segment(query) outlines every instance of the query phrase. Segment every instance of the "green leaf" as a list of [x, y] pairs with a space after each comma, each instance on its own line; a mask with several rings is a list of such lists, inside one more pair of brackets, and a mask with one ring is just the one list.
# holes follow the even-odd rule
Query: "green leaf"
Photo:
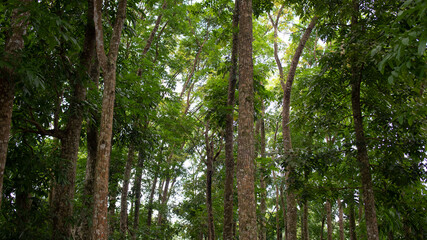
[[409, 46], [409, 38], [405, 37], [407, 38], [403, 38], [402, 41], [402, 43], [407, 46], [408, 44]]

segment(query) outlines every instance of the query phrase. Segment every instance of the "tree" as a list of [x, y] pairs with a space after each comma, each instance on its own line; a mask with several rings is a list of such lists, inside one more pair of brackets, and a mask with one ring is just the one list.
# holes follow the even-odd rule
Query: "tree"
[[116, 74], [116, 64], [120, 41], [121, 34], [126, 16], [126, 0], [119, 1], [116, 19], [110, 41], [108, 56], [106, 55], [104, 47], [104, 41], [102, 21], [102, 0], [96, 0], [94, 6], [94, 17], [96, 37], [96, 49], [99, 62], [103, 72], [104, 82], [104, 91], [102, 103], [102, 107], [99, 136], [97, 147], [97, 157], [95, 169], [94, 196], [94, 205], [93, 222], [91, 234], [92, 239], [108, 239], [107, 209], [108, 183], [108, 174], [109, 160], [111, 148], [111, 142], [113, 115], [115, 94]]
[[12, 10], [12, 13], [9, 32], [10, 34], [5, 41], [4, 52], [4, 56], [1, 56], [8, 62], [16, 62], [8, 65], [0, 66], [0, 75], [1, 73], [0, 82], [0, 207], [2, 200], [2, 194], [4, 174], [6, 162], [8, 146], [10, 134], [11, 123], [15, 85], [18, 76], [15, 70], [18, 66], [17, 66], [20, 61], [20, 52], [24, 47], [24, 37], [28, 23], [29, 12], [25, 11], [26, 5], [31, 1], [27, 0], [21, 0], [16, 8]]
[[257, 239], [256, 211], [254, 183], [255, 172], [254, 159], [255, 155], [254, 148], [253, 118], [254, 106], [253, 73], [252, 46], [252, 0], [242, 0], [239, 4], [239, 58], [239, 93], [238, 146], [237, 169], [238, 202], [239, 208], [239, 235], [241, 239]]

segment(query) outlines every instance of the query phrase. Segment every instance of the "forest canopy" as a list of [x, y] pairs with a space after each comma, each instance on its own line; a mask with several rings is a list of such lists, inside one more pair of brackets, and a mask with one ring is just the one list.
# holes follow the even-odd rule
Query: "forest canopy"
[[230, 240], [389, 239], [427, 239], [427, 94], [427, 1], [419, 0], [287, 0], [174, 0], [74, 0], [3, 0], [0, 7], [0, 239], [217, 239]]

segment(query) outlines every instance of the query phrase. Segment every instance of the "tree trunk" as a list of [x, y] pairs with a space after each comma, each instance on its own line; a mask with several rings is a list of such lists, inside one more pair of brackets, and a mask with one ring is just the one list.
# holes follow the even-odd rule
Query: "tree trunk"
[[163, 223], [164, 213], [168, 212], [167, 211], [167, 204], [169, 185], [171, 177], [169, 176], [167, 176], [165, 183], [165, 184], [162, 195], [161, 203], [162, 209], [160, 209], [158, 218], [157, 223], [160, 227]]
[[233, 21], [232, 25], [233, 29], [232, 50], [231, 57], [231, 64], [229, 76], [228, 94], [227, 105], [228, 111], [226, 116], [225, 137], [225, 168], [226, 174], [224, 190], [224, 215], [223, 238], [225, 240], [233, 240], [233, 218], [234, 212], [233, 205], [234, 195], [233, 191], [234, 185], [234, 166], [233, 133], [234, 133], [233, 126], [233, 122], [235, 98], [235, 91], [237, 79], [237, 66], [238, 44], [238, 31], [239, 9], [239, 0], [235, 0], [235, 6], [233, 16]]
[[253, 76], [252, 41], [253, 37], [252, 30], [252, 0], [241, 0], [239, 7], [240, 8], [239, 31], [239, 95], [238, 144], [237, 173], [238, 201], [239, 207], [239, 222], [240, 238], [247, 240], [257, 240], [256, 210], [254, 180], [255, 174], [254, 157], [255, 157], [253, 125], [254, 101]]
[[150, 193], [149, 200], [147, 208], [148, 208], [147, 219], [147, 228], [149, 229], [151, 226], [152, 222], [153, 204], [154, 197], [155, 191], [156, 186], [158, 178], [157, 174], [157, 172], [153, 181]]
[[327, 200], [326, 203], [325, 208], [326, 206], [327, 222], [327, 234], [328, 240], [332, 240], [333, 231], [332, 220], [332, 208], [331, 204], [329, 200]]
[[309, 240], [308, 217], [308, 201], [306, 200], [304, 200], [304, 204], [303, 208], [304, 208], [303, 213], [302, 226], [303, 224], [302, 239], [305, 240]]
[[136, 239], [139, 226], [139, 217], [141, 201], [141, 188], [142, 176], [142, 172], [144, 161], [143, 151], [141, 150], [140, 149], [138, 156], [138, 163], [135, 174], [135, 180], [133, 189], [135, 198], [134, 201], [133, 231], [132, 235], [132, 239]]
[[87, 15], [88, 21], [85, 32], [85, 37], [83, 49], [80, 56], [80, 64], [81, 68], [86, 70], [77, 73], [78, 79], [71, 83], [73, 87], [73, 99], [70, 104], [69, 116], [65, 131], [61, 139], [61, 157], [64, 161], [60, 166], [58, 170], [65, 173], [66, 179], [65, 183], [53, 182], [52, 202], [53, 212], [53, 226], [52, 239], [62, 239], [71, 237], [73, 210], [73, 204], [75, 189], [75, 180], [80, 138], [83, 118], [83, 107], [82, 103], [86, 100], [87, 89], [84, 85], [91, 70], [92, 63], [95, 56], [95, 33], [92, 19], [93, 17], [93, 2], [88, 0], [88, 11]]
[[[15, 67], [20, 63], [20, 56], [19, 51], [24, 48], [24, 40], [23, 36], [26, 34], [26, 30], [28, 23], [29, 12], [19, 12], [19, 8], [13, 10], [10, 22], [10, 28], [8, 31], [9, 36], [6, 38], [4, 50], [5, 58], [3, 61], [10, 62], [12, 67], [6, 67], [0, 68], [0, 207], [2, 202], [2, 193], [4, 173], [6, 163], [11, 124], [13, 105], [15, 82], [17, 77], [15, 74]], [[24, 5], [30, 2], [30, 0], [21, 0], [21, 4]]]
[[212, 203], [212, 180], [213, 172], [214, 150], [214, 142], [209, 139], [209, 122], [207, 122], [206, 125], [205, 137], [206, 155], [206, 190], [206, 198], [207, 216], [208, 236], [208, 240], [214, 240], [215, 238], [215, 234], [213, 214]]
[[[267, 193], [266, 184], [265, 165], [261, 162], [260, 169], [260, 175], [259, 173], [260, 181], [260, 192], [261, 190], [260, 197], [260, 217], [259, 240], [266, 240], [266, 216], [265, 218], [266, 210], [266, 203]], [[260, 153], [262, 158], [266, 157], [265, 149], [266, 150], [265, 126], [264, 117], [265, 119], [265, 107], [263, 101], [262, 103], [262, 107], [260, 123]]]
[[[365, 136], [364, 134], [363, 121], [360, 99], [360, 89], [362, 78], [362, 70], [363, 66], [358, 66], [357, 53], [357, 49], [353, 48], [352, 50], [354, 53], [351, 60], [352, 61], [351, 68], [351, 97], [353, 116], [355, 133], [357, 152], [357, 160], [358, 160], [360, 169], [364, 203], [368, 240], [378, 240], [379, 238], [377, 219], [376, 214], [374, 194], [372, 184], [372, 180]], [[351, 22], [351, 30], [354, 35], [357, 30], [358, 26], [359, 4], [358, 0], [353, 0], [353, 14]]]
[[279, 185], [274, 169], [273, 172], [273, 181], [275, 186], [276, 192], [276, 236], [277, 240], [281, 240], [282, 238], [282, 233], [280, 225], [280, 207], [279, 200], [280, 202], [279, 186], [277, 185]]
[[105, 54], [104, 45], [102, 19], [102, 0], [95, 0], [94, 9], [94, 17], [96, 37], [96, 47], [98, 59], [103, 72], [104, 82], [104, 87], [99, 137], [97, 147], [97, 157], [95, 169], [94, 196], [94, 210], [91, 234], [93, 239], [104, 240], [108, 239], [107, 203], [108, 191], [109, 167], [110, 152], [115, 95], [116, 73], [116, 64], [121, 34], [126, 14], [126, 0], [119, 0], [118, 5], [117, 14], [112, 35], [111, 36], [108, 56]]
[[129, 183], [134, 157], [134, 148], [132, 144], [131, 143], [128, 150], [128, 154], [124, 175], [124, 180], [121, 195], [121, 201], [120, 222], [120, 231], [123, 239], [127, 238], [126, 237], [126, 233], [128, 226], [128, 225], [127, 202]]
[[324, 230], [325, 216], [323, 216], [322, 220], [321, 229], [321, 233], [320, 240], [323, 240], [324, 238]]
[[356, 240], [356, 231], [355, 218], [354, 201], [353, 194], [350, 200], [351, 201], [349, 204], [349, 228], [350, 240]]
[[344, 240], [344, 226], [343, 213], [343, 209], [342, 202], [339, 198], [337, 201], [339, 210], [339, 228], [340, 240]]
[[[283, 106], [283, 111], [282, 130], [284, 149], [285, 154], [289, 154], [292, 148], [291, 135], [289, 124], [290, 108], [290, 103], [292, 86], [297, 66], [301, 55], [305, 45], [317, 21], [318, 17], [316, 16], [312, 18], [312, 19], [309, 25], [300, 40], [300, 42], [296, 50], [291, 63], [284, 89]], [[297, 240], [297, 218], [296, 195], [291, 189], [294, 181], [292, 176], [294, 172], [292, 165], [288, 164], [286, 168], [286, 172], [285, 176], [288, 189], [286, 192], [287, 204], [287, 240]]]

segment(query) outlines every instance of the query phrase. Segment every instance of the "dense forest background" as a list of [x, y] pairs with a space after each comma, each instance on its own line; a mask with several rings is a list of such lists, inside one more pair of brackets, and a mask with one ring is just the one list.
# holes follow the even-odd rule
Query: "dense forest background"
[[202, 0], [198, 1], [166, 0], [74, 0], [2, 0], [0, 7], [0, 239], [260, 239], [342, 239], [427, 239], [426, 159], [427, 117], [427, 53], [427, 1], [419, 0], [274, 0]]

